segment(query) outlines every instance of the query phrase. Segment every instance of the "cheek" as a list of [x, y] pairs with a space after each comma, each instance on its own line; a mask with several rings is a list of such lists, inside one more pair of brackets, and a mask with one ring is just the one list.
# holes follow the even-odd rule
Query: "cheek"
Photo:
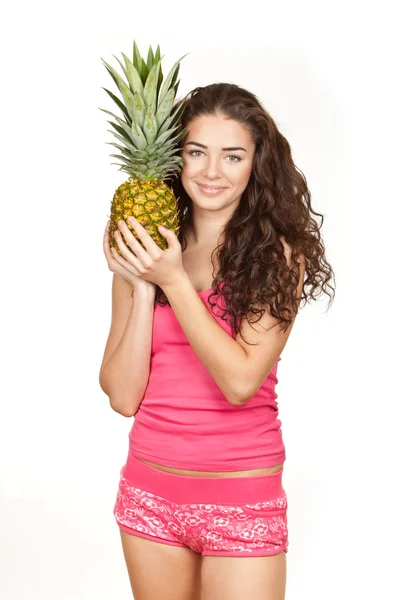
[[199, 170], [193, 162], [192, 163], [184, 161], [181, 171], [181, 176], [182, 180], [186, 179], [186, 180], [196, 175], [197, 171]]
[[184, 162], [180, 173], [180, 177], [182, 185], [188, 195], [190, 196], [191, 190], [191, 181], [194, 176], [193, 169], [188, 164]]
[[250, 164], [251, 165], [246, 165], [239, 169], [232, 175], [232, 179], [233, 179], [235, 184], [243, 188], [243, 189], [246, 187], [252, 172], [252, 165]]

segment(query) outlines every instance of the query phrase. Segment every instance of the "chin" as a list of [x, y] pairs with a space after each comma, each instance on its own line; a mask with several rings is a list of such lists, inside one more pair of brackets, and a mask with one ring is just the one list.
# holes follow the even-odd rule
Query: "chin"
[[216, 209], [222, 208], [229, 204], [229, 200], [225, 197], [226, 198], [211, 198], [213, 197], [208, 198], [200, 197], [197, 195], [192, 195], [192, 202], [198, 206], [202, 208], [203, 207], [209, 209], [215, 208]]

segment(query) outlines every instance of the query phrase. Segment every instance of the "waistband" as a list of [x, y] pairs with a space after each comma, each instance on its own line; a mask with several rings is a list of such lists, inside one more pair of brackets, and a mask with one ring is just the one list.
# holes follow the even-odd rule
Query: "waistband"
[[217, 477], [203, 477], [180, 475], [163, 471], [146, 464], [136, 458], [130, 449], [126, 463], [121, 469], [121, 473], [130, 485], [162, 497], [178, 504], [191, 503], [221, 503], [233, 505], [261, 502], [278, 498], [286, 494], [282, 485], [283, 466], [279, 472], [257, 476], [237, 477], [239, 476], [225, 478]]

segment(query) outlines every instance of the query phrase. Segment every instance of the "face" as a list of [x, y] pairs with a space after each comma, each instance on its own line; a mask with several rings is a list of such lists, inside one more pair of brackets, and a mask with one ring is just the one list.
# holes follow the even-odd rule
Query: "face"
[[232, 213], [238, 204], [250, 178], [255, 150], [255, 145], [250, 134], [243, 124], [222, 115], [208, 115], [199, 117], [190, 122], [187, 127], [188, 132], [185, 138], [182, 152], [183, 164], [181, 175], [182, 184], [192, 201], [196, 210], [225, 211]]

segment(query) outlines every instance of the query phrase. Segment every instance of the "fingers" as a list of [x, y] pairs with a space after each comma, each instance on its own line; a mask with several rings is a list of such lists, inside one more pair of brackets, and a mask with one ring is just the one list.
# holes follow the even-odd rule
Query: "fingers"
[[[127, 244], [132, 250], [135, 256], [141, 261], [143, 265], [148, 266], [149, 262], [149, 255], [134, 236], [124, 221], [119, 221], [119, 232], [115, 232], [115, 238], [118, 244], [118, 240], [122, 240], [122, 235]], [[122, 252], [120, 244], [119, 246]]]
[[[131, 216], [127, 220], [133, 228], [145, 246], [146, 252], [143, 249], [131, 233], [125, 223], [124, 224], [127, 230], [132, 237], [135, 242], [139, 247], [142, 253], [146, 254], [147, 251], [151, 258], [158, 260], [162, 254], [162, 250], [156, 243], [144, 227], [140, 224], [138, 220]], [[142, 257], [139, 253], [138, 255], [142, 260]]]
[[110, 269], [117, 271], [119, 267], [119, 272], [124, 270], [129, 272], [136, 276], [141, 276], [140, 271], [132, 264], [124, 258], [119, 255], [117, 251], [113, 248], [111, 253], [112, 253], [113, 264], [120, 265]]
[[124, 269], [136, 276], [140, 276], [140, 272], [131, 264], [119, 255], [115, 248], [110, 247], [109, 235], [110, 221], [108, 221], [105, 230], [103, 238], [103, 248], [106, 259], [108, 264], [109, 270], [123, 276]]
[[110, 253], [109, 235], [109, 231], [110, 221], [108, 221], [104, 232], [103, 239], [103, 250], [106, 257], [108, 264], [112, 260], [111, 251]]
[[[126, 262], [134, 266], [140, 275], [143, 271], [144, 261], [146, 261], [146, 257], [143, 262], [140, 257], [138, 257], [131, 251], [127, 247], [122, 236], [121, 230], [114, 232], [114, 237], [118, 246], [118, 247]], [[145, 256], [148, 258], [146, 252], [141, 249]], [[118, 256], [120, 258], [117, 252], [115, 250], [115, 256]], [[138, 246], [141, 245], [137, 242]]]
[[181, 247], [181, 245], [175, 233], [171, 230], [163, 226], [159, 226], [159, 230], [162, 236], [166, 239], [168, 244], [168, 248], [176, 248]]

